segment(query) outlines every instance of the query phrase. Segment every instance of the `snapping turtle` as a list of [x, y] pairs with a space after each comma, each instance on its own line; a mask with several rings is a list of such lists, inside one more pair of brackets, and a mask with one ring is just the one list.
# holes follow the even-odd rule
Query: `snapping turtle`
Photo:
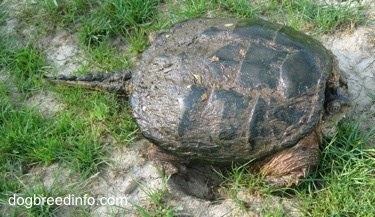
[[234, 162], [244, 163], [251, 161], [250, 167], [267, 175], [268, 180], [279, 185], [290, 185], [297, 182], [299, 178], [305, 176], [307, 169], [317, 163], [319, 145], [321, 141], [322, 128], [332, 115], [343, 114], [351, 104], [345, 95], [346, 83], [341, 74], [334, 55], [315, 39], [288, 27], [258, 19], [196, 19], [177, 24], [170, 29], [160, 33], [153, 43], [143, 54], [138, 67], [133, 70], [120, 73], [104, 74], [90, 74], [82, 77], [68, 76], [48, 77], [55, 82], [84, 85], [94, 89], [103, 89], [121, 94], [129, 94], [134, 117], [145, 137], [151, 141], [164, 152], [185, 161], [209, 164], [229, 165]]

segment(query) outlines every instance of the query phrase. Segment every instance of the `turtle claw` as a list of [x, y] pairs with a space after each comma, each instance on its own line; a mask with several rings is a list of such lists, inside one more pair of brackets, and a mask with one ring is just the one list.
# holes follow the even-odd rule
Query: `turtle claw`
[[164, 152], [158, 147], [156, 145], [152, 144], [148, 149], [146, 154], [148, 159], [153, 161], [162, 169], [163, 175], [167, 176], [171, 176], [178, 173], [182, 173], [182, 174], [186, 171], [186, 167], [185, 165], [187, 162], [181, 160], [175, 156], [169, 154]]
[[278, 177], [276, 176], [267, 176], [265, 179], [265, 183], [276, 187], [289, 187], [298, 185], [300, 178], [304, 178], [306, 176], [307, 172], [306, 168], [305, 168], [298, 171], [295, 171], [283, 176]]

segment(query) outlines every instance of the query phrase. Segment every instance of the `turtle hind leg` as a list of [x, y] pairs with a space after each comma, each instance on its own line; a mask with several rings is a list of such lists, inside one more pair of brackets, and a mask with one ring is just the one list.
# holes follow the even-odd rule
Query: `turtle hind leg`
[[78, 86], [89, 89], [103, 91], [113, 92], [119, 94], [123, 94], [127, 95], [130, 93], [131, 89], [129, 82], [132, 76], [131, 72], [113, 72], [115, 73], [99, 74], [88, 74], [80, 76], [62, 75], [54, 76], [44, 75], [44, 78], [50, 82], [55, 84], [59, 84], [71, 86]]
[[265, 181], [270, 184], [279, 187], [289, 187], [293, 185], [297, 185], [300, 178], [305, 178], [310, 168], [314, 166], [318, 163], [319, 150], [319, 146], [321, 142], [320, 132], [320, 128], [318, 128], [302, 139], [294, 146], [290, 148], [277, 153], [259, 162], [255, 162], [257, 169], [261, 174], [265, 175]]

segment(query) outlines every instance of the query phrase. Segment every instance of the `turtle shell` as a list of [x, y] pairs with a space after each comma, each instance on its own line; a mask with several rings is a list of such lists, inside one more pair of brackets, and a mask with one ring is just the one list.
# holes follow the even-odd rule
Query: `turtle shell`
[[177, 24], [157, 37], [151, 47], [145, 51], [138, 67], [133, 74], [131, 102], [134, 116], [144, 136], [169, 153], [188, 160], [208, 162], [214, 164], [227, 164], [233, 162], [243, 162], [264, 157], [293, 146], [302, 138], [314, 130], [321, 118], [323, 107], [327, 77], [333, 69], [334, 60], [332, 54], [318, 41], [291, 28], [262, 20], [234, 19], [196, 19]]

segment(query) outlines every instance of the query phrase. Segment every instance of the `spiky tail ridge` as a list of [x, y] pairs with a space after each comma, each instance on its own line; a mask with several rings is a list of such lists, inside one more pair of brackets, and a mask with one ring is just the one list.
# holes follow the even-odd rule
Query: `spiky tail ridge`
[[103, 91], [111, 92], [123, 95], [128, 95], [130, 90], [129, 83], [132, 75], [131, 72], [113, 72], [115, 73], [97, 74], [87, 74], [82, 76], [62, 75], [55, 76], [45, 75], [43, 77], [52, 83], [73, 86], [78, 86], [89, 89]]

